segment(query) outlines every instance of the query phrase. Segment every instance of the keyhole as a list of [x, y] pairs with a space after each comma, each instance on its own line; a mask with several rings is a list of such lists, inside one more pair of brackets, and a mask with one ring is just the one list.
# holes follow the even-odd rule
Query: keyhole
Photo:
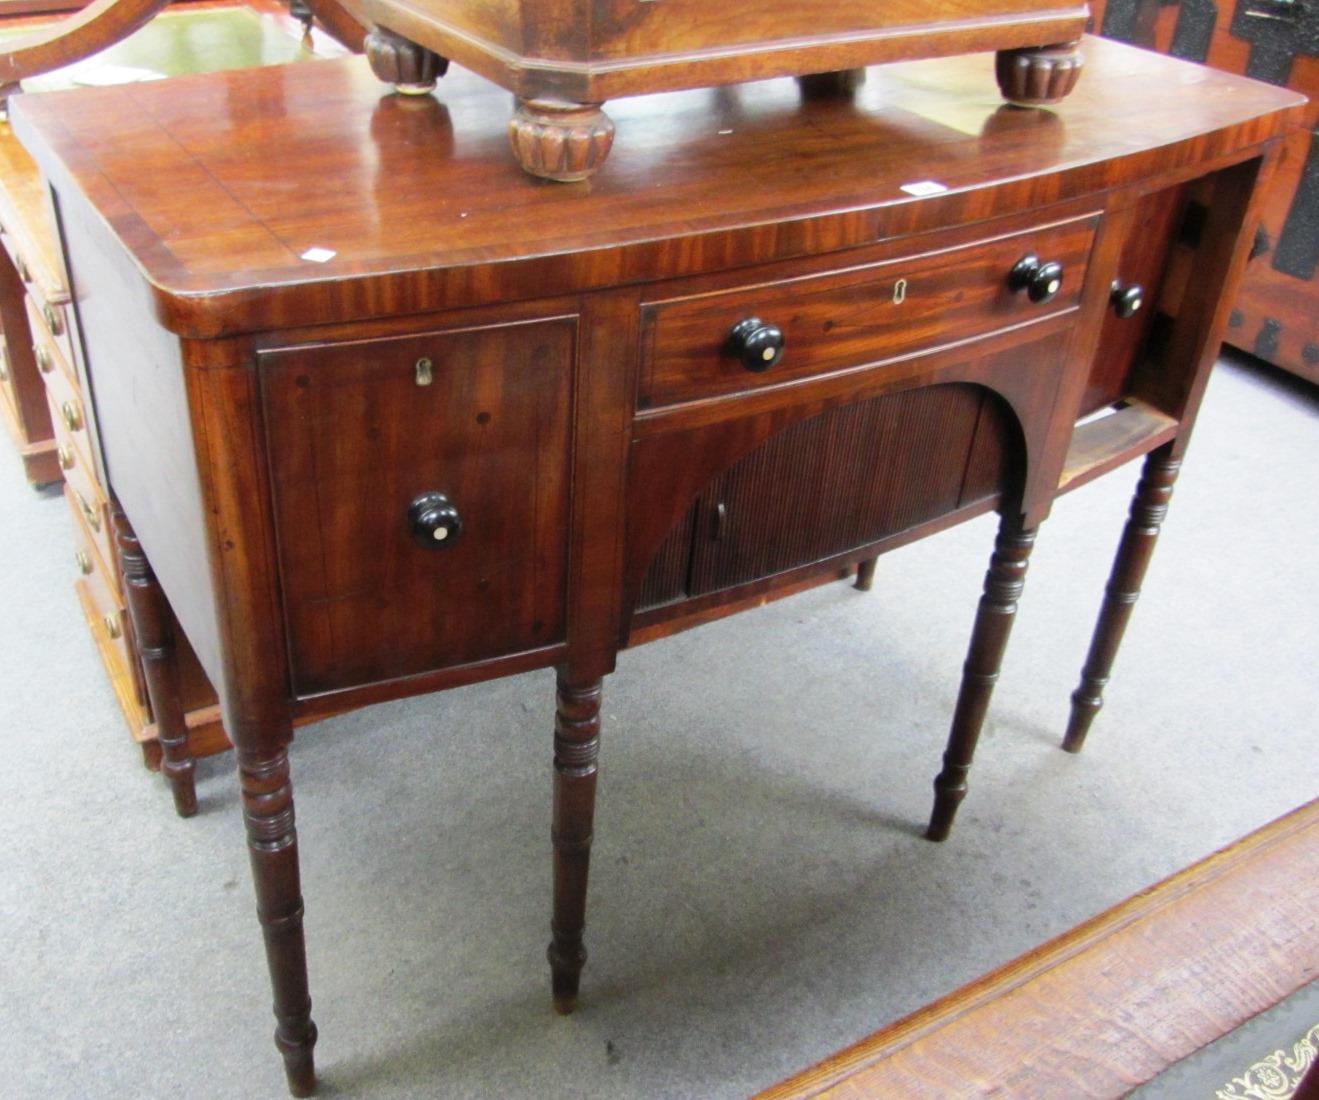
[[418, 359], [415, 365], [415, 381], [417, 386], [428, 386], [432, 384], [433, 378], [432, 361], [428, 358], [423, 358]]
[[902, 304], [905, 300], [908, 284], [906, 278], [901, 278], [896, 281], [893, 292], [893, 302], [898, 305]]

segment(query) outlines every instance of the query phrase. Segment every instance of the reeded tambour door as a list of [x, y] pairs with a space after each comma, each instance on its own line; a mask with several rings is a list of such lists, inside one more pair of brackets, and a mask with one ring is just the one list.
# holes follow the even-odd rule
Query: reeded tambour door
[[299, 697], [547, 647], [564, 639], [568, 512], [568, 458], [574, 319], [564, 319], [269, 351], [260, 354], [282, 585], [294, 688]]

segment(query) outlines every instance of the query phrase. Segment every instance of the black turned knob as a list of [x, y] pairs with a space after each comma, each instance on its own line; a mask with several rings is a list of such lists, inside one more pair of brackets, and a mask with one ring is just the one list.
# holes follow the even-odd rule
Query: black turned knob
[[1110, 301], [1117, 316], [1124, 319], [1133, 316], [1143, 305], [1144, 290], [1139, 284], [1124, 285], [1120, 280], [1116, 280], [1112, 283]]
[[407, 517], [411, 536], [419, 545], [428, 549], [444, 549], [451, 545], [461, 532], [463, 524], [459, 512], [446, 495], [439, 492], [429, 492], [416, 497], [410, 505]]
[[775, 365], [782, 357], [785, 347], [785, 339], [779, 327], [763, 323], [759, 318], [752, 317], [739, 322], [730, 332], [725, 349], [725, 353], [740, 360], [743, 366], [750, 371], [761, 372]]
[[1035, 303], [1047, 302], [1057, 295], [1062, 286], [1064, 274], [1063, 266], [1055, 261], [1043, 262], [1035, 254], [1029, 254], [1017, 262], [1010, 272], [1008, 278], [1010, 290], [1017, 291], [1025, 290], [1029, 299]]

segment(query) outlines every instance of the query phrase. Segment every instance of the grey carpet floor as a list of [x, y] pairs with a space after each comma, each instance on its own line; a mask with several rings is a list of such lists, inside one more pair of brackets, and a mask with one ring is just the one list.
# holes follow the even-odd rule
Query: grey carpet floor
[[[1083, 755], [1067, 756], [1056, 745], [1137, 471], [1133, 466], [1064, 498], [1044, 526], [961, 818], [946, 845], [920, 840], [995, 522], [989, 516], [883, 558], [872, 594], [838, 584], [623, 654], [608, 683], [582, 1005], [570, 1019], [551, 1014], [548, 990], [550, 672], [362, 710], [300, 731], [293, 752], [322, 1094], [333, 1097], [741, 1099], [954, 988], [1319, 794], [1315, 757], [1319, 531], [1319, 391], [1275, 373], [1229, 363], [1219, 367], [1104, 709]], [[72, 594], [70, 520], [58, 494], [28, 489], [12, 453], [0, 451], [0, 1097], [271, 1099], [284, 1095], [230, 758], [201, 762], [199, 817], [183, 822], [127, 737]]]

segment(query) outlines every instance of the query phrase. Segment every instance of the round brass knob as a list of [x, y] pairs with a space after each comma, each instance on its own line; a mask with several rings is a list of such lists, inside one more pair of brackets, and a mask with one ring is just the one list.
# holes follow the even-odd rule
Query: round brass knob
[[86, 551], [78, 550], [75, 554], [75, 562], [81, 574], [85, 576], [91, 574], [93, 570], [93, 565], [90, 556]]
[[60, 444], [57, 448], [56, 452], [58, 464], [61, 470], [68, 471], [74, 467], [76, 459], [75, 453], [72, 448], [64, 444]]
[[50, 373], [53, 368], [53, 359], [48, 348], [43, 345], [39, 344], [33, 347], [34, 354], [39, 371], [44, 374]]
[[75, 498], [80, 510], [89, 526], [95, 531], [99, 532], [101, 525], [101, 518], [97, 509], [93, 508], [81, 494], [75, 492]]
[[71, 401], [66, 401], [61, 406], [61, 415], [66, 426], [72, 433], [81, 430], [83, 423], [81, 412], [75, 403]]
[[22, 282], [26, 283], [30, 283], [32, 279], [30, 271], [26, 262], [22, 255], [14, 255], [14, 261], [15, 267]]
[[119, 615], [115, 612], [104, 616], [104, 623], [108, 636], [113, 640], [117, 640], [122, 636], [123, 630]]
[[60, 312], [49, 304], [44, 304], [42, 310], [44, 320], [52, 335], [59, 336], [63, 334], [63, 321]]

